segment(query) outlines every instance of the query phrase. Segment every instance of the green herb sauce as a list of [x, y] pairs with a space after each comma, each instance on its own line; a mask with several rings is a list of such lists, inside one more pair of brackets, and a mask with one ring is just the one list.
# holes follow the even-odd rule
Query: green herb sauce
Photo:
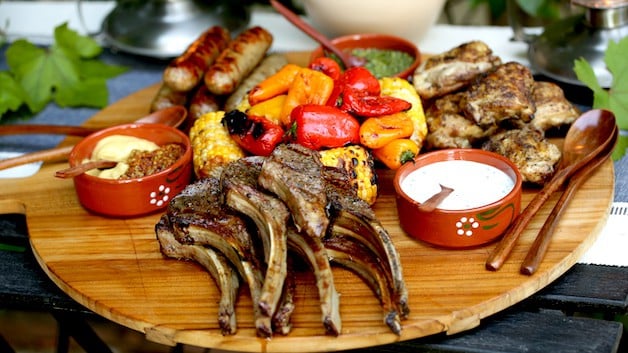
[[415, 59], [408, 53], [396, 50], [377, 49], [373, 48], [368, 48], [366, 49], [354, 49], [351, 53], [352, 55], [366, 59], [366, 64], [364, 65], [372, 74], [378, 78], [394, 76], [410, 66]]

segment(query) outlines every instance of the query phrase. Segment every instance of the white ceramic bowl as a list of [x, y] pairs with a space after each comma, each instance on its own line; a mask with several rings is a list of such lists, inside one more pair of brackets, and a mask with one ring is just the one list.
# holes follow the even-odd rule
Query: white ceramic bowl
[[307, 16], [316, 28], [330, 37], [336, 37], [350, 34], [363, 33], [377, 33], [395, 35], [417, 43], [422, 39], [439, 18], [446, 0], [307, 0], [303, 0], [304, 9]]

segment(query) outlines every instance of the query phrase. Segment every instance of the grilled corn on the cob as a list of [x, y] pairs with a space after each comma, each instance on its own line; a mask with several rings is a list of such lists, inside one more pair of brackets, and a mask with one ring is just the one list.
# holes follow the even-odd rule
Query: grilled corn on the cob
[[411, 83], [404, 79], [397, 77], [385, 77], [379, 80], [381, 89], [381, 94], [406, 100], [412, 104], [412, 108], [405, 112], [404, 112], [412, 121], [414, 125], [414, 131], [410, 138], [410, 139], [414, 141], [421, 150], [428, 131], [424, 112], [421, 99], [416, 90]]
[[358, 196], [370, 205], [374, 204], [378, 195], [378, 183], [377, 176], [374, 165], [374, 160], [370, 151], [359, 145], [351, 145], [349, 146], [341, 147], [320, 151], [321, 159], [323, 165], [331, 167], [339, 167], [347, 171], [351, 180], [353, 186], [356, 187]]
[[195, 174], [199, 178], [203, 178], [213, 176], [219, 178], [223, 167], [230, 162], [236, 160], [247, 155], [231, 137], [226, 128], [222, 125], [221, 121], [224, 115], [224, 111], [216, 111], [207, 113], [198, 118], [195, 122], [189, 133], [190, 140], [193, 150], [193, 162]]

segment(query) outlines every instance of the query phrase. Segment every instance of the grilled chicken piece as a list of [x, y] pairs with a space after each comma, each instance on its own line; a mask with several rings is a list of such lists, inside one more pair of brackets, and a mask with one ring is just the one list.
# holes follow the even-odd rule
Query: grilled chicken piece
[[413, 83], [421, 98], [425, 100], [440, 97], [461, 89], [467, 86], [480, 74], [491, 71], [496, 67], [501, 64], [501, 59], [493, 54], [491, 49], [483, 42], [479, 41], [472, 41], [461, 45], [441, 54], [428, 58], [415, 72], [413, 76]]
[[352, 238], [366, 246], [378, 256], [385, 267], [384, 275], [388, 280], [393, 299], [401, 317], [405, 318], [409, 315], [408, 298], [408, 293], [402, 273], [402, 265], [397, 251], [389, 234], [376, 217], [375, 213], [366, 202], [358, 197], [354, 189], [348, 187], [348, 178], [346, 171], [336, 168], [326, 168], [323, 173], [326, 185], [326, 193], [329, 200], [329, 208], [332, 230], [328, 236], [334, 237], [339, 234]]
[[326, 252], [328, 253], [331, 261], [352, 271], [360, 277], [369, 287], [379, 300], [384, 313], [384, 323], [397, 335], [401, 334], [401, 321], [397, 307], [392, 298], [387, 276], [384, 275], [385, 271], [379, 257], [368, 248], [365, 244], [358, 242], [353, 238], [348, 237], [336, 231], [333, 236], [328, 237], [323, 240]]
[[531, 127], [525, 127], [521, 129], [515, 129], [502, 132], [493, 136], [482, 145], [482, 149], [495, 152], [508, 158], [516, 165], [522, 175], [523, 181], [530, 183], [542, 185], [546, 183], [553, 175], [556, 167], [561, 157], [561, 153], [560, 149], [545, 138], [543, 132]]
[[299, 255], [308, 265], [314, 273], [319, 296], [322, 320], [326, 333], [338, 336], [341, 331], [341, 321], [339, 305], [339, 295], [335, 288], [334, 279], [328, 255], [320, 237], [313, 237], [298, 232], [291, 226], [288, 230], [288, 241], [290, 250]]
[[222, 190], [220, 186], [220, 180], [210, 177], [198, 181], [189, 185], [179, 194], [172, 199], [167, 209], [167, 216], [176, 240], [182, 244], [208, 246], [215, 249], [226, 257], [238, 271], [239, 275], [245, 280], [249, 288], [254, 307], [255, 324], [258, 334], [263, 337], [270, 337], [272, 333], [272, 327], [270, 318], [262, 313], [258, 305], [261, 295], [264, 278], [260, 261], [255, 251], [254, 238], [250, 232], [248, 223], [242, 217], [224, 207], [222, 200]]
[[265, 157], [246, 157], [235, 161], [227, 165], [222, 173], [221, 180], [225, 203], [232, 208], [252, 219], [256, 225], [263, 244], [266, 267], [265, 277], [260, 298], [258, 304], [264, 314], [272, 318], [281, 297], [287, 272], [287, 240], [286, 229], [290, 214], [285, 204], [274, 196], [263, 192], [258, 186], [257, 182]]
[[236, 333], [237, 329], [237, 323], [235, 311], [235, 307], [239, 286], [239, 278], [237, 273], [229, 262], [221, 253], [217, 252], [210, 248], [197, 245], [187, 245], [179, 243], [176, 239], [169, 224], [167, 215], [163, 215], [160, 219], [155, 228], [160, 247], [162, 254], [170, 258], [191, 260], [196, 262], [206, 269], [212, 277], [218, 287], [221, 294], [219, 303], [218, 318], [218, 322], [223, 335], [231, 335]]
[[506, 122], [511, 126], [519, 127], [533, 119], [535, 107], [532, 97], [532, 91], [534, 83], [534, 79], [529, 69], [521, 64], [514, 62], [509, 62], [499, 66], [493, 71], [487, 74], [470, 86], [466, 93], [463, 109], [466, 116], [473, 118], [478, 125], [487, 127], [489, 126], [502, 125]]
[[480, 141], [493, 134], [498, 127], [492, 126], [485, 129], [481, 127], [472, 119], [466, 117], [462, 110], [462, 105], [465, 101], [465, 92], [449, 94], [434, 101], [425, 111], [428, 133], [425, 146], [427, 150], [450, 148], [469, 148], [473, 147]]
[[565, 125], [569, 125], [575, 121], [581, 112], [565, 98], [563, 90], [556, 84], [550, 82], [536, 81], [532, 93], [532, 98], [535, 102], [536, 110], [534, 118], [530, 123], [532, 126], [543, 131], [546, 131], [552, 128], [558, 128]]
[[326, 232], [329, 222], [326, 212], [327, 199], [325, 192], [325, 183], [322, 177], [322, 171], [323, 167], [318, 152], [296, 144], [282, 144], [277, 146], [273, 152], [264, 163], [258, 179], [259, 185], [277, 195], [281, 200], [285, 202], [291, 212], [294, 223], [298, 231], [304, 231], [311, 236], [322, 237]]

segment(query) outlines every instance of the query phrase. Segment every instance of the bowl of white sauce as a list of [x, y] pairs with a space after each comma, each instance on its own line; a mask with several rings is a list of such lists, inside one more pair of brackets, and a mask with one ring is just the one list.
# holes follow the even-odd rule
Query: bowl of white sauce
[[[495, 153], [476, 149], [447, 149], [420, 154], [413, 163], [407, 163], [397, 170], [394, 180], [397, 209], [401, 227], [410, 236], [433, 245], [450, 248], [469, 248], [489, 243], [496, 239], [504, 232], [519, 213], [521, 206], [522, 178], [516, 166], [508, 159]], [[441, 185], [454, 190], [433, 209], [428, 211], [422, 209], [421, 205], [441, 190]]]

